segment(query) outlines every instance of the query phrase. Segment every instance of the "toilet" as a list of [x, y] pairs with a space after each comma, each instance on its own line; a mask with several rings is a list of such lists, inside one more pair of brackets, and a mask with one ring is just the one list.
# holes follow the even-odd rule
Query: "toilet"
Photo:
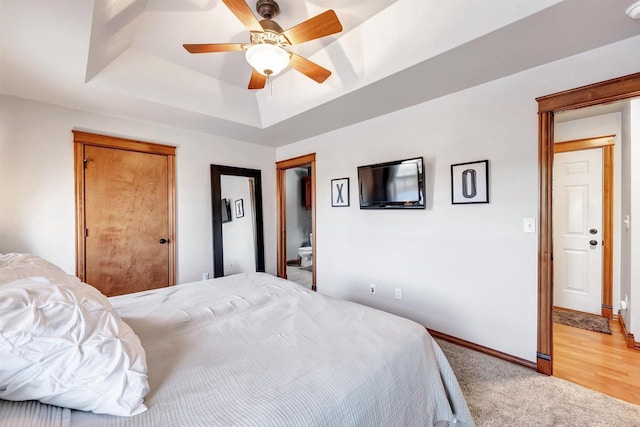
[[301, 266], [304, 267], [308, 267], [312, 265], [312, 247], [310, 246], [303, 246], [298, 248], [298, 253], [301, 258]]
[[[312, 265], [312, 246], [310, 245], [308, 246], [302, 246], [298, 248], [298, 253], [301, 259], [301, 267], [308, 267]], [[312, 242], [312, 233], [310, 233], [309, 240], [309, 242]]]

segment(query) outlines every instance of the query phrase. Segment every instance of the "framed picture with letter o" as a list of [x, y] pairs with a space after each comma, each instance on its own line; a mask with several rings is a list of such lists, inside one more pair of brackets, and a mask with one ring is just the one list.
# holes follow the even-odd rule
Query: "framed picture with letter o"
[[452, 204], [489, 203], [489, 177], [488, 160], [478, 161], [451, 165], [451, 190]]
[[342, 178], [338, 179], [331, 179], [331, 207], [349, 207], [349, 178]]

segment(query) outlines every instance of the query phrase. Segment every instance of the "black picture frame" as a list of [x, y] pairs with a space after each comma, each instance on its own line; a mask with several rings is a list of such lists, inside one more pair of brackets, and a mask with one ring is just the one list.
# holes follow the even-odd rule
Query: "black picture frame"
[[340, 178], [338, 179], [331, 179], [331, 207], [350, 207], [349, 190], [349, 178]]
[[244, 217], [244, 212], [243, 199], [239, 199], [235, 201], [235, 214], [236, 218], [240, 218]]
[[474, 204], [489, 203], [489, 160], [482, 160], [480, 161], [468, 162], [451, 165], [451, 204]]

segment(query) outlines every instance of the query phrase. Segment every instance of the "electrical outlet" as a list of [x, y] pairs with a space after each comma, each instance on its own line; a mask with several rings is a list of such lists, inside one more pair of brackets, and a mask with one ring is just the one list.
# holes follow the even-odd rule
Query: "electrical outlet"
[[374, 284], [370, 284], [370, 294], [375, 295], [376, 293], [376, 285]]
[[402, 298], [402, 289], [400, 288], [395, 288], [395, 298], [399, 300], [403, 299]]
[[209, 278], [209, 273], [207, 272], [203, 273], [202, 274], [202, 278], [203, 282], [204, 280], [208, 280]]

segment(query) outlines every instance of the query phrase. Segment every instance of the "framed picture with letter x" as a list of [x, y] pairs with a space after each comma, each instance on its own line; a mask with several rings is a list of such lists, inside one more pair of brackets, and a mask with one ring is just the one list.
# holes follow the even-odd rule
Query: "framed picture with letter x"
[[331, 179], [331, 187], [332, 207], [349, 207], [349, 178], [342, 178], [338, 179]]
[[244, 212], [243, 199], [239, 199], [235, 201], [235, 212], [236, 218], [240, 218], [244, 217]]

